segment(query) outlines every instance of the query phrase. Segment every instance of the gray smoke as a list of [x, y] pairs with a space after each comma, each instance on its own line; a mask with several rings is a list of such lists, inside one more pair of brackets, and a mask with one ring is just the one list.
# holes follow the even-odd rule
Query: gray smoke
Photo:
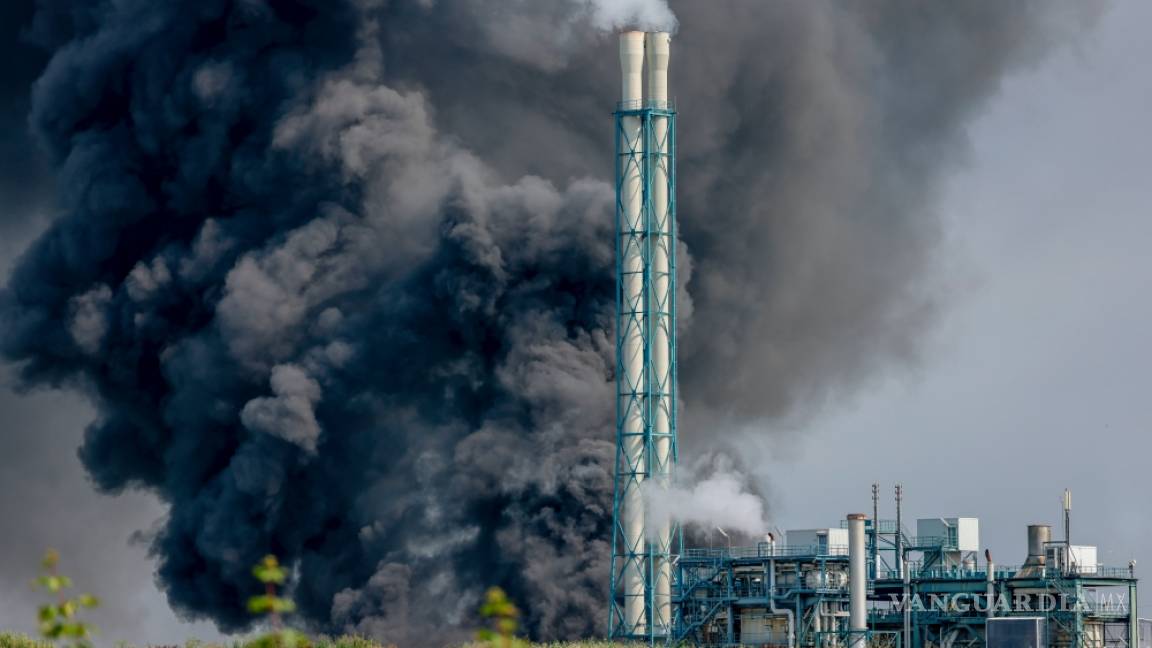
[[[26, 253], [0, 298], [1, 348], [30, 384], [72, 385], [88, 394], [100, 412], [79, 453], [96, 484], [106, 491], [149, 489], [171, 506], [168, 520], [152, 539], [161, 581], [174, 608], [236, 630], [250, 624], [242, 602], [254, 589], [249, 566], [270, 551], [293, 565], [300, 613], [316, 630], [359, 631], [413, 644], [464, 636], [483, 588], [502, 584], [523, 605], [532, 636], [566, 638], [603, 632], [608, 567], [613, 463], [613, 210], [610, 111], [618, 88], [616, 46], [604, 26], [652, 19], [645, 4], [553, 0], [125, 0], [114, 3], [44, 0], [35, 35], [53, 57], [35, 88], [32, 119], [56, 167], [59, 216]], [[850, 391], [874, 371], [912, 359], [937, 307], [931, 259], [940, 234], [932, 203], [942, 173], [964, 156], [964, 125], [995, 92], [1005, 73], [1036, 58], [1092, 19], [1080, 3], [975, 1], [966, 3], [686, 0], [672, 4], [679, 22], [672, 83], [680, 105], [680, 212], [683, 242], [681, 371], [686, 447], [724, 445], [724, 430], [809, 410]]]

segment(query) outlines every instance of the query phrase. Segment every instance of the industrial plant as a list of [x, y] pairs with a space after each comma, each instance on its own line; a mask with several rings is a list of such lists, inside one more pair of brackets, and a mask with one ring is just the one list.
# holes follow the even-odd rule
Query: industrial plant
[[1131, 648], [1152, 646], [1152, 623], [1138, 618], [1135, 565], [1100, 565], [1096, 547], [1071, 543], [1071, 494], [1064, 492], [1063, 536], [1054, 540], [1051, 525], [1039, 524], [1021, 525], [1020, 566], [997, 565], [981, 543], [977, 517], [925, 517], [906, 523], [901, 514], [901, 490], [897, 486], [895, 519], [880, 519], [878, 487], [872, 486], [873, 515], [853, 513], [827, 527], [768, 534], [751, 547], [685, 548], [682, 531], [673, 522], [647, 529], [644, 494], [669, 487], [677, 460], [676, 265], [676, 112], [668, 90], [671, 34], [628, 31], [619, 35], [623, 95], [615, 113], [617, 330], [616, 335], [616, 459], [608, 633], [611, 638], [656, 644], [710, 646], [777, 646], [783, 648], [922, 648]]

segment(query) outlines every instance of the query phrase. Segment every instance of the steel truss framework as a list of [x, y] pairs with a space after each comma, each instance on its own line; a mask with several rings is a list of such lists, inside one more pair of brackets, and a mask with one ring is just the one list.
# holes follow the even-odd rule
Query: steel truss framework
[[[675, 622], [672, 616], [673, 561], [683, 547], [680, 528], [674, 524], [666, 532], [650, 533], [630, 538], [623, 521], [625, 502], [643, 501], [640, 490], [645, 481], [653, 480], [657, 487], [667, 487], [677, 461], [676, 262], [676, 113], [667, 102], [655, 103], [621, 104], [615, 114], [616, 170], [616, 389], [617, 393], [615, 478], [608, 634], [612, 638], [643, 640], [651, 644], [670, 640]], [[636, 179], [640, 178], [641, 206], [639, 223], [629, 223], [626, 214], [626, 178]], [[636, 623], [630, 622], [625, 614], [629, 597], [644, 596], [644, 614]], [[655, 371], [653, 357], [657, 344], [667, 344], [667, 371]], [[666, 209], [656, 210], [653, 195], [656, 182], [666, 182]], [[643, 593], [624, 587], [629, 573], [643, 575]], [[638, 351], [643, 369], [631, 377], [623, 369]], [[628, 451], [638, 444], [641, 452]]]
[[[848, 556], [816, 547], [778, 547], [762, 543], [756, 547], [684, 550], [678, 563], [676, 643], [695, 646], [769, 646], [781, 648], [848, 648], [852, 643], [845, 616], [849, 601], [848, 587], [828, 580], [826, 574], [847, 571]], [[869, 578], [868, 595], [871, 607], [865, 637], [868, 648], [985, 647], [987, 613], [972, 603], [987, 593], [987, 572], [978, 568], [943, 564], [934, 557], [955, 547], [952, 538], [905, 538], [900, 543], [917, 560], [904, 560], [906, 582], [897, 571], [879, 569], [879, 578]], [[1012, 610], [996, 612], [996, 617], [1043, 617], [1043, 645], [1053, 648], [1143, 648], [1152, 634], [1152, 622], [1139, 619], [1137, 582], [1132, 569], [1098, 566], [1092, 570], [1064, 571], [1053, 567], [1030, 573], [1015, 567], [996, 566], [993, 576], [993, 590]], [[783, 621], [786, 614], [795, 632], [753, 630], [745, 624], [768, 616]], [[832, 610], [835, 628], [815, 622], [816, 610]], [[893, 602], [913, 597], [924, 602], [924, 608], [894, 607]], [[796, 577], [784, 584], [774, 575], [799, 574], [811, 570], [813, 579]], [[881, 520], [878, 536], [898, 528], [893, 521]], [[1054, 609], [1042, 609], [1043, 598], [1061, 603]], [[963, 607], [948, 600], [958, 595], [969, 604]]]

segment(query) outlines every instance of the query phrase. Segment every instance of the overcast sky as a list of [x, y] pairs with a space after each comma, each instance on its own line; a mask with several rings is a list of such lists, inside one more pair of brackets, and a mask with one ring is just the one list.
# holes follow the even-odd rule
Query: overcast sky
[[[1099, 545], [1101, 561], [1119, 566], [1137, 558], [1141, 574], [1152, 561], [1146, 542], [1152, 523], [1143, 512], [1152, 400], [1146, 375], [1152, 365], [1152, 130], [1146, 125], [1152, 108], [1151, 40], [1152, 2], [1120, 1], [1095, 32], [1027, 73], [1007, 79], [1000, 96], [970, 130], [972, 149], [966, 166], [953, 174], [941, 205], [949, 235], [939, 259], [952, 297], [921, 366], [878, 377], [870, 389], [850, 401], [832, 404], [817, 420], [805, 422], [804, 443], [773, 446], [773, 459], [758, 476], [769, 484], [774, 525], [784, 528], [836, 525], [845, 513], [870, 510], [869, 483], [882, 482], [885, 517], [891, 516], [891, 486], [898, 481], [906, 487], [906, 516], [979, 516], [983, 541], [1001, 564], [1016, 564], [1024, 560], [1026, 523], [1058, 523], [1060, 493], [1065, 486], [1074, 489], [1073, 541]], [[181, 627], [154, 588], [145, 546], [129, 543], [134, 531], [147, 531], [164, 512], [158, 504], [139, 494], [112, 498], [92, 493], [74, 455], [90, 411], [77, 397], [57, 393], [19, 394], [0, 393], [0, 503], [6, 515], [0, 538], [0, 627], [32, 631], [34, 601], [26, 589], [41, 551], [49, 545], [62, 549], [67, 573], [105, 593], [106, 607], [93, 616], [104, 629], [102, 642], [172, 643], [186, 636], [213, 637], [209, 626]], [[0, 231], [0, 269], [5, 272], [36, 217], [36, 205], [26, 205], [25, 226]]]
[[[1146, 513], [1152, 403], [1152, 130], [1147, 123], [1152, 105], [1151, 43], [1152, 3], [1132, 0], [1118, 3], [1096, 31], [1027, 74], [1008, 79], [993, 106], [970, 129], [972, 152], [967, 166], [951, 177], [942, 205], [949, 236], [941, 258], [954, 294], [921, 368], [877, 380], [870, 391], [814, 423], [801, 447], [777, 449], [775, 462], [762, 475], [772, 486], [775, 517], [783, 528], [833, 522], [852, 510], [871, 511], [869, 483], [882, 482], [882, 517], [893, 516], [892, 487], [898, 481], [906, 488], [906, 517], [979, 516], [983, 541], [1001, 564], [1019, 564], [1026, 556], [1026, 524], [1051, 523], [1058, 534], [1062, 488], [1073, 489], [1073, 542], [1098, 545], [1102, 562], [1121, 566], [1136, 558], [1140, 574], [1152, 573], [1151, 520]], [[1140, 609], [1152, 614], [1152, 599]]]

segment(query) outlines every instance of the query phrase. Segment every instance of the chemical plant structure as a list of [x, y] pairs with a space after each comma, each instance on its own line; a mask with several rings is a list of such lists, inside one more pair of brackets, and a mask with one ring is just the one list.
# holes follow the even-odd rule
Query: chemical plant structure
[[615, 113], [616, 171], [616, 453], [608, 630], [610, 639], [681, 646], [770, 646], [784, 648], [1152, 648], [1152, 624], [1138, 618], [1135, 566], [1111, 567], [1098, 564], [1095, 546], [1073, 545], [1069, 538], [1071, 499], [1064, 493], [1064, 539], [1052, 540], [1049, 525], [1028, 525], [1026, 560], [1018, 567], [996, 566], [987, 550], [980, 559], [979, 520], [968, 516], [918, 519], [913, 533], [901, 519], [901, 491], [896, 487], [896, 519], [879, 519], [877, 486], [873, 486], [873, 515], [851, 514], [836, 526], [767, 535], [753, 547], [684, 549], [682, 532], [673, 522], [647, 529], [644, 492], [669, 486], [677, 460], [676, 265], [676, 112], [667, 92], [671, 35], [626, 30], [619, 38], [624, 93]]
[[996, 565], [987, 551], [980, 557], [979, 519], [970, 517], [918, 518], [913, 534], [900, 519], [900, 491], [898, 486], [896, 520], [851, 514], [836, 527], [785, 531], [782, 540], [770, 534], [752, 548], [688, 549], [676, 560], [677, 572], [674, 589], [675, 631], [668, 641], [678, 644], [728, 646], [938, 648], [1144, 648], [1152, 639], [1152, 622], [1138, 618], [1135, 566], [1111, 567], [1098, 564], [1096, 546], [1074, 545], [1069, 541], [1070, 493], [1065, 493], [1065, 532], [1062, 540], [1052, 540], [1049, 525], [1035, 524], [1027, 526], [1027, 557], [1019, 567]]
[[[676, 458], [676, 324], [675, 113], [668, 94], [670, 33], [629, 31], [619, 35], [624, 93], [615, 113], [617, 317], [616, 326], [616, 458], [609, 619], [610, 638], [642, 639], [652, 643], [673, 637], [673, 557], [681, 553], [681, 533], [670, 523], [654, 530], [646, 527], [643, 487], [668, 488]], [[647, 100], [644, 96], [644, 64], [648, 69]]]

